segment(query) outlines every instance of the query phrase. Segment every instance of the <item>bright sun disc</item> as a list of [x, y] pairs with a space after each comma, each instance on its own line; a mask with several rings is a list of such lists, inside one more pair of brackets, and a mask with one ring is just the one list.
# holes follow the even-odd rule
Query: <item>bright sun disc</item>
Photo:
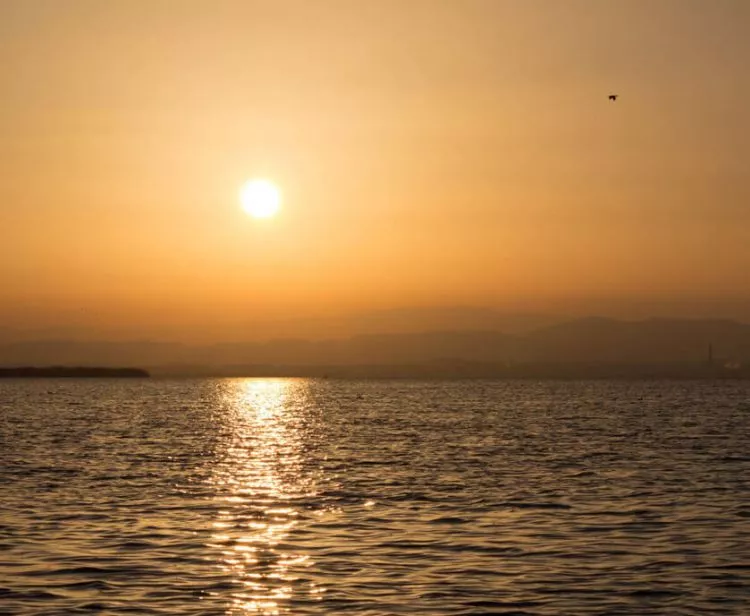
[[256, 218], [269, 218], [275, 215], [280, 208], [281, 200], [280, 192], [274, 184], [266, 180], [259, 179], [251, 180], [244, 184], [240, 191], [240, 200], [243, 210], [248, 214]]

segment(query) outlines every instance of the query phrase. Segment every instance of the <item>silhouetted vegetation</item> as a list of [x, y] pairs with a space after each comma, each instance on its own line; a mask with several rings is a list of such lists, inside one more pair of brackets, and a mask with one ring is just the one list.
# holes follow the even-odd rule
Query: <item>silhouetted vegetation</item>
[[32, 367], [0, 368], [0, 377], [13, 378], [147, 378], [151, 375], [145, 370], [136, 368], [81, 367], [51, 366], [53, 367]]

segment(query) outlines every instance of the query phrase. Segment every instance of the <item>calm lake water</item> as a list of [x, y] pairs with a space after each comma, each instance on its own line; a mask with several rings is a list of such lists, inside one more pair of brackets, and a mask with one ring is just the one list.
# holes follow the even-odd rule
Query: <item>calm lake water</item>
[[0, 380], [0, 613], [5, 614], [401, 614], [455, 615], [476, 614], [750, 614], [750, 382], [441, 382], [254, 379], [250, 380]]

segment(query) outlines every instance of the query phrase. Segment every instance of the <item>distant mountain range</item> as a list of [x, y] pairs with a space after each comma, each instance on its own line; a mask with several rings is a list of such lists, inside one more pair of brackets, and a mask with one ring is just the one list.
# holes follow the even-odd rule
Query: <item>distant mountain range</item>
[[[308, 340], [337, 339], [370, 334], [413, 333], [427, 331], [501, 331], [508, 334], [522, 334], [541, 327], [561, 322], [565, 318], [552, 314], [530, 313], [519, 313], [490, 308], [458, 306], [454, 307], [433, 307], [403, 308], [301, 318], [266, 318], [248, 321], [240, 325], [235, 323], [231, 329], [237, 328], [243, 332], [242, 339], [247, 342], [275, 339], [304, 339]], [[97, 333], [79, 325], [78, 327], [50, 327], [33, 330], [17, 330], [0, 325], [0, 343], [46, 340], [75, 340], [79, 341], [108, 340], [107, 336]], [[226, 341], [228, 334], [215, 331], [211, 327], [193, 333], [200, 339], [207, 340]], [[229, 335], [230, 341], [239, 336]]]
[[312, 367], [319, 367], [318, 372], [343, 367], [366, 366], [377, 372], [375, 367], [427, 365], [448, 372], [470, 365], [516, 366], [523, 365], [587, 366], [600, 365], [708, 365], [735, 367], [750, 363], [750, 325], [728, 320], [653, 319], [630, 321], [592, 317], [539, 327], [523, 333], [506, 333], [494, 330], [427, 331], [423, 333], [368, 334], [328, 340], [279, 339], [266, 342], [230, 343], [200, 346], [148, 341], [120, 342], [87, 342], [71, 340], [38, 340], [0, 344], [0, 366], [8, 367], [34, 365], [141, 366], [156, 374], [237, 374], [263, 372], [308, 374]]

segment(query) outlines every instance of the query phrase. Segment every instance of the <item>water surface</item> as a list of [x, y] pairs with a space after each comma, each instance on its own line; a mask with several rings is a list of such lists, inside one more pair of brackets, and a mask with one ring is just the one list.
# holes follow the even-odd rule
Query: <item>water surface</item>
[[452, 614], [750, 614], [750, 382], [574, 382], [254, 380], [8, 380], [0, 383], [0, 614], [37, 614]]

